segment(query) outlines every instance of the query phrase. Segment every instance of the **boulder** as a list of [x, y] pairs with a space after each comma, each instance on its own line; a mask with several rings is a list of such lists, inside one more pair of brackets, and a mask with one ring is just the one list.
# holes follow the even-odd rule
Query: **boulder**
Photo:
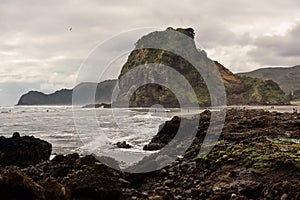
[[1, 199], [46, 199], [45, 194], [45, 189], [40, 185], [35, 182], [29, 177], [14, 167], [10, 167], [12, 168], [5, 169], [0, 172], [0, 193]]
[[167, 121], [163, 124], [160, 125], [158, 133], [151, 139], [150, 143], [144, 146], [143, 149], [149, 151], [160, 150], [172, 141], [173, 142], [172, 147], [178, 150], [178, 147], [180, 147], [180, 144], [182, 140], [184, 140], [193, 139], [188, 137], [192, 136], [189, 134], [182, 135], [174, 139], [178, 132], [185, 133], [191, 133], [195, 127], [196, 121], [197, 119], [191, 119], [181, 118], [177, 116], [174, 116], [171, 120]]
[[154, 150], [158, 150], [162, 148], [167, 144], [175, 137], [180, 125], [181, 120], [178, 116], [174, 116], [170, 121], [166, 121], [165, 123], [160, 125], [159, 130], [159, 131], [151, 140], [149, 144], [144, 146], [143, 149], [144, 150], [152, 151]]
[[121, 186], [118, 180], [119, 178], [118, 174], [107, 166], [99, 162], [94, 164], [94, 166], [90, 166], [86, 165], [82, 170], [78, 170], [73, 173], [68, 174], [62, 181], [62, 184], [69, 188], [71, 196], [71, 199], [94, 199], [113, 200], [121, 198]]
[[57, 182], [57, 180], [52, 177], [51, 177], [44, 180], [40, 183], [45, 189], [45, 193], [44, 194], [47, 200], [48, 199], [62, 200], [66, 200], [70, 199], [70, 197], [69, 190], [66, 188], [61, 184]]
[[125, 141], [121, 142], [118, 142], [113, 145], [117, 146], [119, 148], [131, 148], [132, 146]]
[[66, 200], [70, 199], [68, 189], [51, 177], [41, 181], [42, 182], [36, 182], [29, 176], [16, 167], [10, 166], [0, 172], [0, 193], [1, 199], [37, 199], [46, 200], [51, 199], [62, 200]]
[[32, 165], [36, 164], [42, 161], [49, 160], [51, 153], [52, 149], [52, 145], [49, 143], [40, 139], [38, 139], [32, 136], [26, 136], [20, 137], [19, 132], [15, 132], [11, 138], [0, 137], [0, 165], [3, 166], [14, 165], [18, 166], [22, 168]]

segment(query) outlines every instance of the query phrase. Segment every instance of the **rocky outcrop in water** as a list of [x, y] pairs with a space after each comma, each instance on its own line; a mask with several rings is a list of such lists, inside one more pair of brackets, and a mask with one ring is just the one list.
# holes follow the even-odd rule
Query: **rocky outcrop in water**
[[17, 131], [11, 138], [6, 138], [2, 136], [0, 138], [0, 165], [2, 166], [15, 165], [21, 167], [26, 167], [30, 165], [33, 165], [45, 160], [48, 160], [50, 157], [52, 149], [52, 145], [45, 141], [36, 138], [27, 136], [21, 137]]
[[118, 142], [113, 145], [117, 146], [119, 148], [123, 148], [127, 149], [133, 147], [125, 141], [121, 141], [123, 142]]

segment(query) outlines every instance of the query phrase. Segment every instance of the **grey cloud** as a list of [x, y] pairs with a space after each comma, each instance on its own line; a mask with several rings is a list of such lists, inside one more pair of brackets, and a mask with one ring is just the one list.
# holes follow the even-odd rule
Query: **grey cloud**
[[20, 94], [24, 94], [25, 93], [29, 90], [35, 90], [39, 89], [39, 83], [22, 83], [8, 82], [6, 83], [0, 83], [0, 87], [1, 89], [0, 93], [1, 101], [1, 105], [12, 105], [17, 104]]
[[252, 58], [258, 62], [263, 65], [295, 65], [299, 64], [300, 60], [300, 42], [299, 38], [300, 32], [300, 20], [298, 24], [284, 35], [280, 35], [266, 36], [257, 38], [255, 42], [254, 41], [255, 48], [248, 53]]
[[253, 39], [249, 34], [250, 33], [243, 33], [239, 34], [229, 30], [225, 27], [216, 27], [218, 26], [208, 27], [209, 26], [202, 28], [198, 28], [198, 32], [196, 36], [197, 40], [200, 42], [200, 46], [202, 44], [204, 48], [213, 48], [223, 46], [231, 46], [244, 45], [248, 45], [252, 43]]
[[[138, 1], [132, 0], [125, 1], [115, 0], [110, 1], [94, 0], [83, 2], [68, 0], [64, 1], [56, 0], [39, 1], [35, 0], [20, 1], [14, 0], [2, 0], [0, 6], [0, 73], [1, 79], [8, 83], [7, 87], [11, 87], [11, 82], [15, 81], [17, 85], [22, 81], [28, 90], [31, 83], [38, 85], [46, 91], [64, 86], [71, 86], [74, 80], [76, 72], [83, 61], [98, 44], [121, 32], [141, 27], [194, 27], [196, 34], [196, 38], [200, 45], [209, 51], [215, 52], [214, 58], [234, 69], [239, 60], [247, 60], [251, 63], [258, 62], [259, 64], [250, 67], [257, 68], [261, 64], [270, 64], [270, 59], [275, 66], [283, 62], [292, 63], [292, 58], [297, 58], [299, 50], [295, 44], [294, 38], [300, 33], [295, 29], [289, 34], [290, 42], [286, 41], [284, 51], [277, 52], [275, 48], [284, 46], [277, 37], [271, 38], [262, 38], [253, 42], [253, 37], [259, 37], [266, 33], [270, 33], [271, 29], [281, 23], [290, 22], [300, 17], [298, 10], [300, 4], [298, 0], [267, 0], [254, 3], [250, 1], [240, 0], [225, 0], [207, 1], [189, 0], [185, 1], [157, 0], [142, 0]], [[237, 53], [230, 55], [230, 52], [245, 46], [258, 47], [256, 53], [249, 53], [247, 58], [236, 58]], [[119, 66], [115, 64], [113, 70], [109, 71], [107, 77], [111, 78], [118, 75]], [[270, 49], [269, 55], [261, 56], [267, 48], [267, 39], [271, 44], [278, 43]], [[0, 81], [2, 91], [6, 87], [4, 81]], [[226, 49], [226, 56], [218, 49]], [[101, 55], [106, 56], [111, 52]], [[60, 78], [65, 80], [59, 82]], [[72, 31], [68, 30], [72, 26]], [[274, 55], [277, 59], [272, 59]]]

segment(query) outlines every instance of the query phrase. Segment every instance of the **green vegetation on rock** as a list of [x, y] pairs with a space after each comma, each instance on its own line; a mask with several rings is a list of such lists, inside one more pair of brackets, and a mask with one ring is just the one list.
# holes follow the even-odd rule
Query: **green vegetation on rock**
[[300, 90], [300, 81], [299, 83], [300, 75], [300, 66], [293, 66], [295, 67], [269, 68], [265, 68], [259, 69], [249, 72], [241, 73], [237, 75], [244, 76], [246, 76], [256, 78], [262, 78], [268, 80], [272, 80], [279, 84], [280, 87], [285, 93], [287, 95], [290, 93], [295, 93]]
[[[129, 85], [136, 90], [130, 98], [130, 106], [143, 106], [148, 107], [156, 104], [160, 104], [166, 107], [179, 107], [178, 98], [186, 98], [193, 103], [197, 103], [201, 106], [209, 106], [211, 101], [208, 89], [203, 76], [184, 58], [193, 57], [197, 57], [198, 63], [203, 69], [203, 74], [212, 69], [213, 73], [205, 76], [211, 79], [211, 84], [216, 84], [210, 87], [216, 88], [220, 88], [220, 84], [215, 81], [214, 77], [217, 72], [215, 70], [219, 71], [225, 87], [227, 96], [227, 104], [231, 105], [236, 104], [287, 104], [288, 101], [284, 93], [276, 83], [272, 81], [267, 81], [260, 79], [241, 77], [235, 75], [229, 70], [217, 62], [209, 59], [204, 51], [197, 49], [194, 40], [195, 34], [193, 28], [182, 28], [174, 29], [170, 27], [163, 31], [156, 31], [144, 36], [136, 42], [136, 48], [130, 54], [120, 73], [119, 78], [121, 81], [123, 75], [136, 67], [143, 65], [147, 67], [147, 73], [140, 72], [144, 78], [154, 82], [164, 76], [163, 72], [159, 73], [151, 69], [151, 63], [166, 65], [174, 69], [182, 75], [189, 83], [195, 92], [197, 99], [193, 98], [192, 94], [184, 90], [181, 82], [177, 80], [166, 80], [183, 94], [176, 97], [168, 88], [156, 84], [144, 85], [138, 88], [134, 87], [137, 81], [136, 77], [126, 81], [126, 83], [119, 82], [120, 89]], [[167, 48], [174, 49], [180, 49], [181, 56], [175, 54], [175, 53], [160, 49], [154, 49], [148, 47], [161, 45]], [[177, 31], [189, 36], [189, 40], [181, 41], [176, 34], [168, 34], [173, 31]], [[122, 93], [121, 91], [120, 97], [122, 100]]]
[[249, 87], [249, 89], [244, 93], [244, 97], [249, 100], [250, 105], [251, 104], [257, 104], [255, 103], [260, 102], [263, 104], [286, 104], [288, 101], [284, 93], [280, 88], [277, 83], [271, 80], [266, 80], [257, 78], [245, 77], [240, 78], [242, 79], [245, 85]]

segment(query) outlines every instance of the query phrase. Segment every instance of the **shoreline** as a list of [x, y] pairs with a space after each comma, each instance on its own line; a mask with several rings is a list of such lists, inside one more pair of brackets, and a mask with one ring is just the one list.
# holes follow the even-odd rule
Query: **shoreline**
[[[296, 105], [300, 105], [300, 100], [296, 100], [294, 101], [290, 101], [290, 103], [288, 104], [239, 104], [227, 105], [227, 107], [231, 107], [250, 106], [287, 106]], [[56, 107], [54, 106], [60, 107], [64, 106], [68, 107], [72, 107], [74, 105], [72, 104], [49, 104], [33, 105], [35, 104], [31, 105], [13, 104], [15, 105], [1, 105], [0, 107], [29, 107], [33, 106], [44, 107]], [[96, 105], [104, 105], [102, 106], [112, 105], [109, 103], [105, 103], [101, 102], [103, 103], [94, 103], [81, 105], [77, 105], [75, 106], [82, 107], [87, 106], [87, 108], [92, 107], [93, 107]], [[132, 108], [151, 108], [149, 107], [129, 107]], [[201, 106], [199, 105], [200, 108], [206, 108], [206, 106]], [[122, 107], [114, 107], [117, 108], [124, 108]], [[110, 107], [105, 107], [108, 108]], [[99, 108], [98, 106], [97, 108]], [[175, 106], [174, 108], [176, 108]]]

